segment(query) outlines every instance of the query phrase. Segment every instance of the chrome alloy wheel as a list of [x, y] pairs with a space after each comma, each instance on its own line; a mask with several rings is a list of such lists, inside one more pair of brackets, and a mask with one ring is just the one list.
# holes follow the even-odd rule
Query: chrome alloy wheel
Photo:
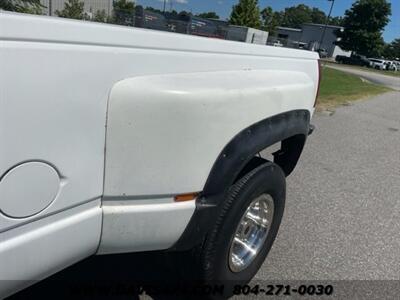
[[261, 249], [267, 237], [273, 219], [274, 209], [274, 203], [272, 197], [267, 194], [262, 194], [253, 200], [248, 207], [242, 217], [237, 228], [230, 247], [229, 256], [229, 266], [232, 272], [239, 272], [248, 267], [255, 258]]

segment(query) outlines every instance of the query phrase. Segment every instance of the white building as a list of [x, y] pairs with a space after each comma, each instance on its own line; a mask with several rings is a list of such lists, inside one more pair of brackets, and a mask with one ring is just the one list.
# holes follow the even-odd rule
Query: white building
[[[335, 57], [339, 55], [351, 56], [351, 52], [342, 50], [336, 43], [340, 39], [336, 36], [338, 31], [343, 31], [344, 27], [330, 25], [306, 23], [301, 26], [301, 29], [295, 28], [277, 27], [277, 37], [285, 46], [302, 48], [314, 51], [320, 48], [326, 49], [329, 57]], [[322, 38], [322, 46], [320, 44]]]
[[244, 42], [249, 43], [265, 45], [267, 44], [268, 36], [268, 32], [253, 28], [241, 26], [231, 25], [229, 25], [227, 31], [226, 39], [231, 40]]
[[[104, 10], [107, 16], [111, 16], [113, 9], [113, 0], [81, 0], [81, 2], [84, 2], [84, 11], [89, 17], [93, 17], [96, 12]], [[56, 15], [56, 10], [60, 11], [64, 9], [65, 2], [68, 0], [40, 0], [41, 4], [44, 6], [43, 13], [51, 16]]]

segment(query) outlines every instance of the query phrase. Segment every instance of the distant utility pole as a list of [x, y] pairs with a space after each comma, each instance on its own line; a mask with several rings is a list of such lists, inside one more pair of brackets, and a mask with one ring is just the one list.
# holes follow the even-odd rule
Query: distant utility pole
[[49, 16], [52, 16], [52, 0], [49, 0]]
[[324, 26], [320, 41], [319, 46], [319, 48], [320, 50], [325, 36], [326, 29], [328, 25], [329, 21], [331, 15], [335, 0], [329, 0], [327, 1], [332, 2], [331, 5], [328, 16], [327, 17], [325, 26]]
[[166, 11], [166, 4], [167, 0], [164, 0], [163, 9], [163, 13], [167, 12]]

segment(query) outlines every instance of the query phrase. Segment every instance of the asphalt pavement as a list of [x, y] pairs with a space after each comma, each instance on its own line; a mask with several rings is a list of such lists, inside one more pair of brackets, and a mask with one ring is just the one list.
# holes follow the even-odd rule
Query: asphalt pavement
[[313, 134], [308, 140], [299, 163], [294, 172], [287, 180], [287, 198], [286, 209], [278, 237], [266, 261], [255, 279], [295, 280], [400, 280], [400, 92], [392, 92], [357, 103], [352, 106], [338, 108], [332, 116], [316, 115], [311, 122], [317, 127]]
[[364, 101], [360, 101], [351, 106], [341, 107], [331, 116], [316, 114], [311, 122], [317, 127], [313, 134], [309, 137], [301, 158], [294, 172], [287, 180], [287, 196], [285, 214], [276, 240], [265, 262], [251, 284], [265, 285], [269, 283], [298, 285], [320, 281], [334, 285], [339, 299], [399, 299], [400, 287], [400, 92], [391, 92]]

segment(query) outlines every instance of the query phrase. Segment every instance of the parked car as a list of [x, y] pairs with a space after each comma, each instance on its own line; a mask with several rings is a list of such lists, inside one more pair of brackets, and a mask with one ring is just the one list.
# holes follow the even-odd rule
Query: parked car
[[338, 63], [353, 65], [356, 65], [368, 67], [370, 66], [370, 61], [364, 56], [355, 54], [349, 57], [348, 56], [338, 55], [335, 57], [335, 61]]
[[398, 70], [398, 66], [397, 66], [396, 62], [392, 61], [387, 61], [386, 66], [386, 70], [392, 71], [396, 71]]
[[283, 47], [283, 45], [279, 40], [275, 40], [277, 41], [274, 41], [272, 45], [275, 47]]
[[394, 65], [396, 66], [396, 71], [399, 71], [400, 69], [400, 61], [394, 61]]
[[381, 59], [372, 58], [368, 58], [371, 63], [370, 66], [372, 68], [380, 70], [386, 70], [386, 61]]
[[[320, 77], [317, 52], [279, 48], [88, 22], [2, 12], [0, 16], [0, 91], [1, 128], [0, 133], [0, 299], [91, 255], [160, 250], [186, 251], [190, 257], [183, 263], [177, 262], [176, 268], [186, 268], [202, 282], [244, 283], [250, 281], [263, 263], [277, 234], [285, 204], [285, 179], [295, 168], [307, 138], [313, 129], [310, 120], [315, 109]], [[260, 157], [258, 153], [276, 143], [282, 145], [270, 161]], [[127, 268], [136, 268], [127, 262]]]

